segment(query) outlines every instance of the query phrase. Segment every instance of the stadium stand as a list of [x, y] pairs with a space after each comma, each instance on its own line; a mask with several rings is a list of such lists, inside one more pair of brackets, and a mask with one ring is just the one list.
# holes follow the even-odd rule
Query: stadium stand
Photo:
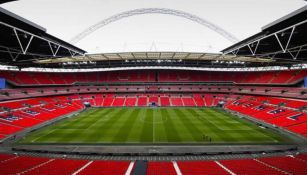
[[182, 97], [183, 106], [196, 106], [194, 99], [191, 97]]
[[73, 173], [83, 166], [88, 162], [84, 160], [74, 160], [56, 159], [49, 159], [48, 161], [42, 164], [40, 164], [36, 166], [31, 169], [26, 170], [23, 174], [31, 175], [46, 174], [52, 174], [56, 175], [57, 174], [61, 174], [68, 175]]
[[237, 160], [223, 160], [219, 161], [219, 162], [232, 172], [236, 174], [247, 174], [254, 175], [269, 174], [267, 173], [274, 175], [285, 174], [285, 173], [278, 169], [274, 169], [274, 167], [268, 166], [259, 161], [258, 161], [254, 159], [241, 159]]
[[148, 102], [147, 101], [147, 97], [145, 96], [139, 96], [137, 99], [137, 106], [141, 106], [139, 107], [143, 106], [147, 106]]
[[127, 160], [126, 162], [122, 161], [94, 161], [83, 169], [78, 175], [89, 175], [87, 174], [96, 175], [111, 175], [109, 174], [116, 175], [123, 175], [127, 171], [129, 164], [129, 163]]
[[155, 78], [155, 71], [148, 71], [140, 70], [138, 71], [127, 71], [105, 72], [96, 72], [88, 74], [86, 73], [55, 73], [33, 72], [4, 71], [0, 71], [0, 77], [6, 78], [11, 83], [15, 85], [71, 85], [77, 83], [102, 83], [111, 82], [115, 83], [122, 82], [155, 82], [156, 78], [160, 82], [226, 82], [238, 84], [281, 84], [294, 84], [303, 79], [303, 77], [307, 76], [307, 70], [290, 70], [284, 71], [262, 72], [261, 71], [260, 76], [258, 72], [247, 72], [244, 79], [238, 78], [243, 73], [239, 72], [234, 72], [232, 76], [228, 76], [228, 72], [216, 72], [194, 71], [159, 71], [158, 77]]
[[[175, 161], [171, 162], [167, 161], [151, 161], [147, 162], [146, 173], [148, 175], [175, 175], [179, 172], [185, 175], [204, 174], [212, 175], [245, 174], [253, 175], [272, 174], [276, 175], [283, 174], [291, 174], [304, 175], [307, 171], [305, 167], [307, 166], [306, 158], [307, 154], [299, 154], [294, 156], [290, 155], [288, 156], [266, 157], [251, 159], [221, 160], [179, 161]], [[24, 156], [5, 154], [0, 154], [0, 175], [13, 174], [27, 174], [31, 175], [40, 174], [73, 174], [84, 175], [89, 174], [94, 175], [98, 174], [103, 175], [123, 175], [128, 173], [131, 162], [127, 161], [109, 161], [93, 160], [95, 161], [83, 160], [52, 158], [48, 158]], [[133, 166], [131, 170], [133, 172]]]
[[[80, 110], [85, 107], [79, 103], [73, 101], [69, 101], [64, 97], [60, 97], [50, 98], [46, 97], [44, 98], [29, 99], [10, 102], [1, 102], [0, 106], [3, 110], [0, 115], [0, 129], [1, 139], [2, 139], [9, 135], [13, 134], [17, 132], [34, 126], [55, 118], [72, 113], [76, 111]], [[60, 100], [61, 101], [56, 101], [55, 99]]]
[[269, 165], [275, 167], [280, 170], [293, 174], [302, 174], [302, 175], [307, 173], [307, 170], [305, 166], [307, 165], [307, 162], [303, 161], [292, 156], [285, 156], [281, 157], [276, 157], [262, 158], [258, 159], [259, 161]]
[[[303, 88], [276, 87], [260, 87], [238, 86], [207, 86], [203, 85], [199, 86], [181, 85], [180, 86], [176, 85], [170, 86], [160, 85], [162, 86], [152, 86], [153, 90], [150, 92], [157, 93], [173, 92], [182, 93], [233, 93], [247, 95], [260, 95], [265, 96], [269, 94], [271, 96], [290, 98], [295, 98], [304, 100], [307, 96], [306, 90]], [[9, 100], [26, 98], [35, 97], [41, 97], [53, 95], [65, 95], [79, 93], [125, 93], [129, 92], [134, 93], [147, 93], [148, 91], [145, 86], [128, 85], [124, 88], [121, 86], [111, 85], [113, 86], [84, 86], [60, 87], [62, 86], [51, 88], [47, 87], [35, 88], [1, 89], [0, 92], [0, 100]], [[301, 105], [297, 101], [297, 105]]]
[[[27, 170], [32, 169], [47, 162], [51, 160], [47, 158], [39, 158], [33, 157], [23, 156], [21, 157], [17, 157], [5, 160], [0, 162], [0, 170], [1, 168], [0, 174], [2, 175], [13, 174], [22, 173], [26, 171]], [[59, 166], [58, 168], [60, 168]]]
[[170, 101], [169, 97], [165, 96], [161, 97], [160, 96], [161, 106], [170, 106]]
[[[253, 97], [249, 96], [241, 99], [233, 101], [232, 103], [228, 103], [225, 107], [229, 109], [258, 119], [277, 126], [282, 127], [288, 130], [301, 134], [305, 134], [306, 124], [305, 126], [306, 118], [306, 113], [300, 110], [307, 106], [306, 102], [292, 99], [281, 99], [269, 97]], [[283, 106], [277, 106], [281, 103], [283, 103]]]
[[137, 98], [135, 97], [127, 97], [125, 101], [124, 107], [125, 106], [136, 106]]
[[182, 101], [181, 97], [172, 96], [170, 99], [171, 105], [172, 106], [184, 106], [183, 102]]
[[214, 161], [187, 161], [185, 162], [181, 161], [177, 163], [179, 164], [178, 165], [183, 175], [184, 174], [189, 175], [200, 174], [217, 175], [215, 174], [224, 175], [230, 174], [226, 171]]
[[147, 175], [157, 175], [161, 174], [166, 175], [175, 175], [177, 174], [173, 166], [172, 162], [148, 162], [147, 171]]

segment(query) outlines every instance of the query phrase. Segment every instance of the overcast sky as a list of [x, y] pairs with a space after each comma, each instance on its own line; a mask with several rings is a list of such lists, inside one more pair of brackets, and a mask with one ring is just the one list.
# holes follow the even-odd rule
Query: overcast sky
[[[306, 1], [300, 0], [20, 0], [4, 4], [0, 6], [48, 29], [47, 32], [66, 41], [71, 41], [69, 40], [88, 27], [102, 20], [118, 13], [134, 9], [143, 8], [167, 8], [179, 10], [196, 15], [222, 28], [235, 36], [240, 40], [250, 36], [260, 31], [263, 26], [302, 7], [307, 4]], [[107, 25], [81, 40], [75, 45], [91, 53], [106, 52], [137, 51], [185, 51], [208, 52], [217, 52], [231, 45], [232, 43], [215, 32], [199, 24], [180, 17], [158, 14], [147, 14], [126, 18]]]

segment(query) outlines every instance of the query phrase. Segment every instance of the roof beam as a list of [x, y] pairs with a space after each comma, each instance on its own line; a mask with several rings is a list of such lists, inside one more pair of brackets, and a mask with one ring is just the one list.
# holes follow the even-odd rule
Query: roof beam
[[32, 33], [19, 28], [3, 22], [1, 21], [0, 20], [0, 25], [2, 25], [11, 28], [16, 36], [20, 46], [23, 53], [26, 54], [28, 48], [31, 42], [28, 42], [27, 46], [26, 47], [22, 46], [22, 44], [18, 36], [18, 32], [21, 32], [30, 36], [31, 36], [32, 39], [29, 39], [32, 41], [33, 38], [36, 38], [44, 41], [49, 42], [53, 44], [61, 47], [67, 50], [75, 52], [81, 55], [83, 55], [83, 53], [71, 48], [65, 46], [61, 44], [56, 42], [40, 36], [36, 35]]

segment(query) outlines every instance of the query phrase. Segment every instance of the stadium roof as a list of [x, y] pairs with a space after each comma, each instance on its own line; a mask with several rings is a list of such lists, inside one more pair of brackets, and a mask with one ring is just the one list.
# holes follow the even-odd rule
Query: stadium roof
[[13, 13], [10, 12], [0, 7], [0, 63], [6, 65], [22, 66], [26, 66], [34, 60], [53, 57], [73, 56], [78, 55], [83, 55], [85, 51], [51, 35], [46, 33], [46, 29]]
[[253, 67], [276, 66], [286, 66], [299, 65], [306, 62], [307, 50], [307, 16], [307, 6], [298, 10], [262, 28], [261, 32], [254, 35], [223, 50], [223, 54], [187, 52], [135, 52], [113, 53], [90, 54], [84, 55], [85, 51], [79, 48], [46, 33], [46, 29], [38, 25], [0, 7], [0, 64], [5, 65], [16, 66], [19, 68], [29, 67], [64, 68], [101, 68], [116, 67], [145, 66], [149, 65], [160, 66], [204, 67], [214, 67], [219, 68], [223, 67], [236, 68]]
[[271, 59], [249, 57], [241, 56], [227, 55], [212, 53], [181, 52], [124, 52], [120, 53], [111, 53], [91, 54], [87, 54], [83, 56], [66, 57], [58, 58], [53, 58], [35, 61], [34, 64], [41, 65], [41, 67], [74, 68], [72, 67], [83, 68], [115, 67], [147, 66], [169, 66], [212, 67], [243, 67], [249, 65], [259, 65], [259, 66], [273, 62]]
[[18, 0], [2, 0], [0, 3], [1, 4], [3, 4], [9, 2], [16, 1]]
[[249, 56], [269, 58], [276, 60], [274, 64], [278, 63], [284, 65], [298, 64], [302, 63], [306, 63], [307, 59], [307, 6], [305, 6], [263, 27], [262, 31], [221, 51], [225, 54], [228, 54], [244, 56]]
[[84, 56], [65, 57], [53, 59], [48, 59], [36, 61], [36, 63], [60, 63], [69, 62], [92, 61], [109, 61], [116, 60], [114, 61], [123, 60], [125, 61], [130, 60], [140, 60], [144, 59], [149, 60], [147, 59], [164, 60], [193, 60], [206, 61], [210, 60], [210, 61], [214, 60], [214, 61], [218, 60], [223, 61], [233, 61], [256, 62], [273, 62], [269, 59], [239, 56], [227, 55], [211, 53], [203, 53], [181, 52], [124, 52], [122, 53], [110, 53], [92, 54], [88, 54]]

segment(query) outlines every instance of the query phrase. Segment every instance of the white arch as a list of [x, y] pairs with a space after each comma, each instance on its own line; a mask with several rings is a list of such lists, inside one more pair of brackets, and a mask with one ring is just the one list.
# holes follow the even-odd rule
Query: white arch
[[70, 43], [74, 44], [78, 42], [84, 38], [102, 27], [103, 27], [111, 23], [122, 19], [125, 18], [137, 15], [150, 14], [164, 14], [182, 17], [200, 24], [214, 31], [233, 43], [238, 42], [238, 39], [234, 36], [225, 30], [218, 26], [204, 19], [189, 13], [183, 11], [171, 9], [163, 8], [143, 8], [139, 9], [136, 9], [116, 14], [97, 23], [89, 27], [80, 33], [78, 34], [70, 40]]

